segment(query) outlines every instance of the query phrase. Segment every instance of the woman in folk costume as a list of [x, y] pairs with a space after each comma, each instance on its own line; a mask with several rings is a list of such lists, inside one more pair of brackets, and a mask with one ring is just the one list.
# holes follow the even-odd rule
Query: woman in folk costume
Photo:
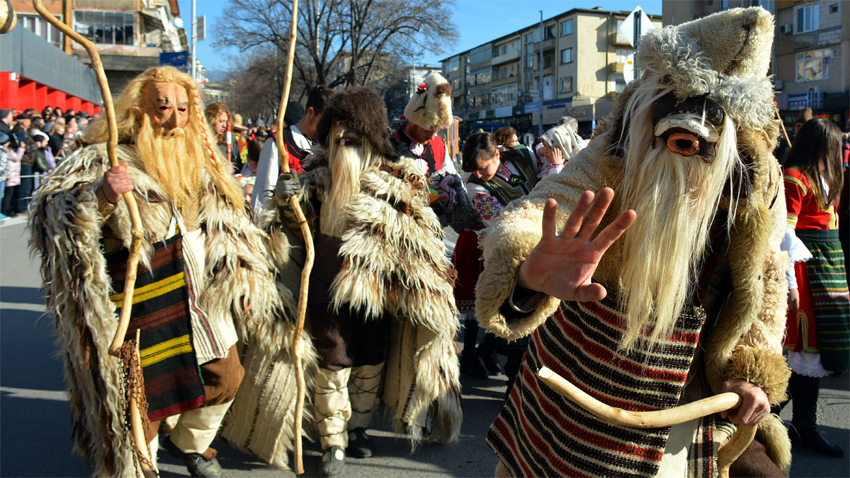
[[553, 127], [541, 136], [541, 145], [539, 149], [538, 169], [539, 169], [538, 177], [542, 178], [552, 174], [556, 174], [560, 172], [566, 163], [580, 151], [576, 138], [576, 134], [569, 125], [564, 124]]
[[305, 162], [301, 176], [280, 175], [274, 199], [284, 229], [302, 235], [289, 205], [289, 197], [299, 193], [315, 240], [316, 264], [311, 273], [308, 303], [311, 336], [320, 360], [312, 399], [323, 453], [319, 473], [322, 477], [343, 474], [345, 455], [363, 458], [372, 456], [375, 452], [366, 430], [381, 401], [388, 407], [397, 431], [411, 435], [414, 444], [427, 437], [445, 444], [457, 439], [462, 416], [458, 364], [453, 338], [459, 323], [451, 289], [455, 273], [446, 259], [439, 220], [428, 204], [427, 177], [412, 159], [395, 156], [387, 130], [387, 114], [382, 100], [369, 88], [352, 88], [336, 94], [326, 106], [317, 130], [321, 144]]
[[785, 194], [789, 225], [812, 255], [808, 262], [797, 262], [794, 267], [797, 288], [790, 291], [785, 345], [792, 374], [789, 383], [789, 393], [793, 407], [792, 429], [789, 433], [793, 443], [828, 456], [843, 457], [843, 450], [827, 441], [817, 430], [817, 404], [821, 378], [835, 372], [847, 372], [850, 359], [850, 300], [846, 279], [844, 255], [839, 242], [835, 208], [843, 183], [843, 167], [841, 155], [841, 132], [836, 126], [823, 118], [806, 121], [797, 134], [793, 146], [784, 163]]
[[[511, 340], [531, 334], [531, 340], [510, 397], [490, 429], [486, 440], [501, 459], [497, 473], [518, 476], [715, 476], [718, 447], [738, 424], [756, 426], [767, 453], [755, 442], [731, 470], [736, 476], [778, 475], [791, 464], [788, 433], [769, 407], [784, 400], [789, 372], [782, 354], [787, 288], [784, 273], [788, 256], [779, 249], [786, 222], [780, 169], [772, 155], [779, 129], [768, 71], [773, 33], [773, 17], [762, 8], [730, 9], [689, 23], [649, 32], [641, 38], [636, 58], [641, 75], [619, 95], [613, 112], [588, 145], [557, 174], [545, 177], [526, 198], [511, 203], [483, 233], [484, 269], [477, 286], [476, 313], [484, 328]], [[539, 380], [536, 373], [544, 365], [605, 404], [638, 412], [667, 409], [727, 390], [743, 397], [741, 408], [667, 428], [645, 429], [621, 427], [596, 418]], [[592, 192], [602, 190], [597, 205], [591, 208]]]
[[69, 156], [46, 180], [31, 202], [29, 225], [32, 249], [41, 256], [47, 309], [52, 314], [63, 359], [77, 450], [89, 461], [96, 476], [135, 476], [134, 456], [127, 442], [121, 363], [108, 352], [116, 332], [131, 234], [130, 212], [121, 194], [132, 190], [137, 198], [144, 235], [128, 337], [141, 330], [140, 351], [147, 406], [146, 435], [156, 460], [158, 423], [169, 416], [180, 415], [164, 444], [166, 451], [185, 462], [193, 476], [221, 477], [221, 468], [210, 445], [239, 388], [243, 373], [235, 343], [249, 342], [268, 356], [276, 356], [291, 341], [291, 295], [284, 286], [276, 284], [264, 236], [246, 212], [244, 198], [206, 128], [194, 80], [172, 67], [154, 67], [132, 80], [115, 103], [119, 134], [117, 152], [121, 165], [111, 169], [106, 150], [107, 116], [89, 126], [85, 138], [89, 145]]
[[[537, 170], [535, 162], [528, 156], [513, 148], [503, 148], [497, 147], [494, 136], [488, 133], [479, 133], [471, 135], [465, 142], [462, 157], [462, 170], [469, 175], [466, 181], [466, 188], [471, 201], [479, 214], [479, 218], [485, 227], [510, 203], [527, 195], [537, 183]], [[504, 370], [508, 380], [507, 392], [511, 391], [521, 358], [527, 344], [527, 337], [509, 343], [488, 333], [478, 351], [493, 349], [509, 357]], [[462, 237], [458, 237], [458, 246], [461, 257], [475, 257], [475, 262], [465, 264], [467, 270], [459, 268], [459, 278], [462, 293], [471, 290], [474, 300], [474, 288], [483, 265], [476, 234], [466, 240]], [[467, 338], [465, 336], [465, 352]], [[456, 297], [458, 289], [456, 285]]]

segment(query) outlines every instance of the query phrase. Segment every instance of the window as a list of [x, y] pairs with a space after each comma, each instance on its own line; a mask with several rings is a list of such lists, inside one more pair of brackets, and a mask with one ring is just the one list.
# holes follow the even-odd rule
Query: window
[[729, 7], [729, 0], [720, 0], [720, 10], [727, 10]]
[[565, 21], [560, 24], [560, 35], [563, 36], [569, 35], [573, 33], [573, 21], [574, 20], [570, 19]]
[[623, 79], [615, 79], [615, 91], [618, 93], [622, 93], [627, 85], [627, 82]]
[[480, 63], [492, 59], [492, 47], [489, 43], [472, 51], [470, 55], [471, 58], [470, 63], [475, 64]]
[[832, 14], [838, 13], [839, 12], [839, 8], [838, 4], [831, 4], [830, 7], [829, 13]]
[[470, 86], [483, 85], [491, 82], [492, 75], [492, 71], [488, 68], [483, 70], [479, 70], [467, 76], [467, 85]]
[[[63, 44], [64, 38], [62, 33], [38, 15], [20, 15], [23, 26], [45, 40], [61, 48]], [[61, 22], [62, 16], [57, 16]]]
[[543, 61], [543, 68], [546, 69], [551, 67], [552, 65], [552, 56], [544, 56]]
[[460, 62], [459, 57], [455, 57], [450, 59], [445, 68], [445, 74], [447, 75], [458, 70], [460, 66]]
[[451, 80], [451, 83], [453, 91], [457, 91], [461, 86], [461, 82], [460, 78], [456, 78]]
[[508, 78], [509, 74], [509, 70], [508, 67], [501, 67], [500, 72], [500, 79], [504, 79]]
[[534, 64], [534, 49], [532, 44], [528, 44], [526, 47], [526, 68], [532, 68]]
[[560, 93], [568, 93], [572, 91], [573, 87], [572, 88], [573, 78], [571, 77], [563, 77], [565, 78], [560, 78], [560, 87], [559, 89]]
[[796, 77], [796, 82], [803, 82], [823, 80], [829, 79], [829, 60], [832, 55], [832, 49], [820, 49], [812, 51], [797, 53], [796, 58], [796, 64], [797, 68]]
[[796, 19], [794, 33], [800, 33], [818, 30], [819, 26], [819, 19], [818, 15], [819, 11], [818, 4], [813, 4], [795, 7]]
[[528, 43], [533, 43], [534, 41], [534, 34], [532, 33], [527, 33], [525, 37], [525, 42]]
[[561, 50], [561, 64], [565, 64], [570, 63], [573, 61], [573, 50], [572, 48], [569, 48]]
[[499, 52], [499, 56], [508, 54], [518, 50], [519, 48], [519, 41], [517, 40], [502, 45], [498, 47]]
[[514, 103], [517, 98], [517, 88], [515, 84], [511, 85], [494, 89], [492, 95], [491, 100], [491, 104], [495, 105], [499, 105], [505, 103]]
[[134, 45], [134, 13], [107, 11], [86, 11], [75, 11], [74, 24], [74, 30], [95, 43], [110, 45]]
[[755, 0], [753, 6], [760, 6], [762, 7], [769, 12], [773, 13], [773, 0]]

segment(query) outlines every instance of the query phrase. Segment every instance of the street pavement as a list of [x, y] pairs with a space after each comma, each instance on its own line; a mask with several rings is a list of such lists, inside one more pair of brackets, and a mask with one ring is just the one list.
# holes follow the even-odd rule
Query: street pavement
[[[0, 224], [0, 477], [90, 477], [91, 471], [83, 459], [72, 453], [71, 424], [62, 375], [62, 362], [57, 353], [52, 332], [52, 317], [44, 316], [43, 300], [39, 294], [40, 282], [37, 259], [29, 257], [23, 216]], [[485, 380], [463, 379], [464, 419], [459, 442], [447, 446], [423, 445], [411, 453], [409, 441], [397, 434], [376, 416], [370, 433], [377, 449], [377, 457], [347, 460], [345, 476], [374, 478], [450, 476], [457, 477], [492, 477], [497, 460], [484, 441], [488, 427], [499, 411], [505, 389], [505, 376]], [[819, 404], [821, 431], [831, 442], [850, 452], [850, 379], [846, 373], [840, 377], [823, 378]], [[295, 473], [273, 467], [231, 448], [219, 439], [212, 445], [220, 451], [219, 459], [229, 477], [292, 477]], [[824, 458], [805, 451], [795, 451], [790, 477], [850, 477], [850, 460]], [[185, 468], [162, 449], [159, 454], [160, 472], [163, 477], [190, 476]], [[320, 447], [308, 441], [304, 443], [306, 476], [314, 476], [319, 463]], [[446, 245], [453, 246], [454, 234], [447, 234]], [[790, 405], [781, 415], [790, 420]]]

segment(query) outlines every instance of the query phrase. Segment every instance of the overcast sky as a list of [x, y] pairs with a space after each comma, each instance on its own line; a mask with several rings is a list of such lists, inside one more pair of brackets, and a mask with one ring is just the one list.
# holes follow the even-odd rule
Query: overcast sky
[[[574, 8], [590, 8], [601, 6], [603, 10], [632, 10], [639, 5], [648, 13], [662, 15], [662, 0], [637, 1], [631, 0], [595, 0], [575, 1], [553, 0], [458, 0], [457, 7], [452, 19], [460, 32], [458, 43], [453, 47], [439, 55], [426, 54], [416, 62], [439, 66], [440, 60], [540, 21], [540, 11], [542, 9], [544, 20]], [[197, 16], [207, 15], [207, 40], [197, 42], [198, 57], [208, 71], [225, 71], [230, 69], [229, 58], [239, 53], [238, 49], [234, 47], [221, 51], [213, 47], [211, 38], [214, 33], [214, 27], [220, 17], [226, 13], [230, 0], [196, 0]], [[191, 46], [191, 0], [179, 0], [181, 14]]]

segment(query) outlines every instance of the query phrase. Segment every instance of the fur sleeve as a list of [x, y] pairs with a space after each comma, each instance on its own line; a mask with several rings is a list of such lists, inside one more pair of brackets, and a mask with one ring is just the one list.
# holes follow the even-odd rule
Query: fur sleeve
[[521, 265], [541, 238], [543, 206], [550, 197], [558, 201], [556, 221], [558, 230], [562, 229], [568, 216], [585, 190], [597, 191], [601, 187], [609, 185], [605, 178], [607, 169], [598, 155], [598, 150], [588, 148], [567, 164], [562, 173], [544, 178], [526, 198], [511, 203], [482, 234], [480, 241], [483, 247], [484, 269], [476, 286], [476, 314], [482, 326], [499, 336], [511, 340], [516, 340], [529, 334], [555, 311], [559, 303], [558, 299], [548, 296], [538, 304], [534, 312], [526, 317], [508, 322], [499, 310], [512, 292], [515, 277]]
[[41, 259], [40, 269], [44, 287], [47, 314], [52, 315], [59, 355], [63, 358], [65, 385], [68, 396], [76, 448], [91, 465], [95, 476], [122, 476], [134, 468], [132, 455], [122, 441], [125, 435], [120, 392], [120, 367], [118, 359], [107, 354], [119, 320], [109, 297], [111, 283], [100, 245], [102, 219], [98, 211], [96, 194], [88, 186], [103, 174], [104, 166], [103, 156], [94, 148], [85, 148], [72, 155], [47, 177], [32, 199], [28, 226], [31, 251]]
[[[788, 255], [780, 250], [780, 243], [787, 227], [785, 198], [781, 173], [776, 161], [759, 161], [754, 177], [754, 193], [739, 206], [734, 230], [730, 237], [729, 256], [734, 290], [710, 334], [706, 353], [707, 377], [710, 385], [716, 393], [724, 381], [733, 378], [742, 378], [760, 386], [766, 393], [772, 405], [784, 400], [790, 371], [782, 354], [782, 341], [785, 328], [787, 304], [787, 281], [784, 273], [788, 265]], [[750, 142], [758, 147], [759, 142]]]

